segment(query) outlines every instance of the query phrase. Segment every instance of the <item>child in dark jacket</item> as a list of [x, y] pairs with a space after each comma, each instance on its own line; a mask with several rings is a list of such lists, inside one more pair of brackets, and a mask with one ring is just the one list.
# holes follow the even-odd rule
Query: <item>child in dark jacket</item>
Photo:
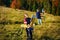
[[40, 9], [37, 9], [36, 16], [38, 20], [38, 24], [42, 24], [41, 15], [40, 11], [38, 10]]
[[32, 32], [33, 28], [30, 26], [31, 18], [28, 17], [28, 14], [24, 14], [25, 18], [24, 17], [24, 22], [27, 26], [26, 30], [27, 36], [27, 40], [32, 40]]

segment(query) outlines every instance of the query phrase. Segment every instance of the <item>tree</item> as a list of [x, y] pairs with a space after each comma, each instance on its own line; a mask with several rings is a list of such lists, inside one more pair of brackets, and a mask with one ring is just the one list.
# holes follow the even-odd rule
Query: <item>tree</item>
[[11, 1], [13, 0], [0, 0], [0, 5], [4, 5], [3, 6], [5, 5], [6, 7], [10, 7]]

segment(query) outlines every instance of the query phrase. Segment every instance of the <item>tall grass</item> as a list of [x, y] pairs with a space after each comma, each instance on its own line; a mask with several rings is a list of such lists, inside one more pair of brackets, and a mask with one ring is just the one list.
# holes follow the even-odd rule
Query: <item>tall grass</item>
[[[1, 10], [0, 13], [0, 40], [26, 40], [27, 39], [26, 32], [24, 28], [20, 28], [22, 27], [20, 26], [23, 22], [24, 16], [23, 16], [25, 12], [28, 13], [29, 16], [31, 17], [32, 14], [35, 14], [35, 12], [32, 12], [24, 10], [17, 10], [9, 8], [1, 7], [0, 10]], [[43, 22], [42, 25], [36, 25], [34, 26], [33, 35], [33, 39], [36, 40], [60, 40], [60, 19], [59, 21], [60, 17], [60, 16], [54, 16], [51, 14], [49, 14], [45, 13], [45, 19], [46, 20], [42, 19]], [[36, 24], [37, 22], [37, 20], [35, 19]]]

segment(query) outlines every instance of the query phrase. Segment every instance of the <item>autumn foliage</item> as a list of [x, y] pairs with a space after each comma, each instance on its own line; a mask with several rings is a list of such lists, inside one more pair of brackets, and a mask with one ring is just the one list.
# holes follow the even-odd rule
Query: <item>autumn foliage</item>
[[19, 10], [20, 6], [20, 1], [18, 0], [13, 0], [10, 6], [12, 8], [18, 8]]
[[54, 4], [57, 8], [59, 0], [55, 0], [54, 3]]

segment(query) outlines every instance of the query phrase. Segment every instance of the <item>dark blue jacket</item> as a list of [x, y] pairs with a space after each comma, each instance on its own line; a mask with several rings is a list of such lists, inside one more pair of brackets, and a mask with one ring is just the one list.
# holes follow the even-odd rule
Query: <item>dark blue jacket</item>
[[31, 18], [26, 18], [27, 24], [30, 24], [31, 20]]
[[41, 17], [40, 14], [41, 16], [40, 12], [36, 12], [36, 17], [39, 19], [41, 19]]

